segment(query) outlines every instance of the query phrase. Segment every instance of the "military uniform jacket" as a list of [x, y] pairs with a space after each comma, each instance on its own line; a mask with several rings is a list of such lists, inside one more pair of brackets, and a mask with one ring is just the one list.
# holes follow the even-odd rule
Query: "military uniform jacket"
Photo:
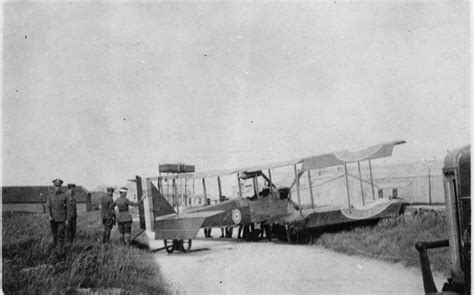
[[128, 199], [125, 197], [121, 197], [112, 203], [111, 209], [112, 207], [113, 209], [116, 205], [118, 207], [119, 211], [117, 222], [121, 223], [126, 222], [131, 222], [132, 218], [129, 212], [129, 205], [134, 206], [138, 206], [138, 202], [133, 202]]
[[76, 198], [74, 192], [70, 190], [67, 191], [66, 195], [69, 200], [70, 207], [71, 213], [70, 212], [71, 216], [69, 217], [73, 218], [77, 218], [77, 209]]
[[70, 220], [71, 216], [70, 205], [70, 201], [66, 194], [60, 191], [58, 192], [54, 192], [48, 196], [46, 207], [46, 212], [51, 216], [54, 221], [59, 222], [63, 222], [67, 220]]
[[111, 219], [116, 215], [115, 212], [115, 211], [112, 206], [113, 202], [113, 198], [111, 196], [107, 195], [106, 195], [101, 198], [101, 208], [102, 206], [101, 217], [103, 219]]

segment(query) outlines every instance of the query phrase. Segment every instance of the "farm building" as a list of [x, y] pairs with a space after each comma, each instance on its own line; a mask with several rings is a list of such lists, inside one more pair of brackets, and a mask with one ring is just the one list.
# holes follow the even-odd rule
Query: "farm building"
[[92, 191], [91, 194], [91, 210], [100, 210], [101, 208], [101, 201], [102, 197], [106, 196], [108, 194], [104, 191]]
[[[49, 194], [54, 191], [54, 186], [4, 186], [2, 189], [2, 211], [19, 211], [28, 212], [45, 213], [45, 205]], [[90, 193], [83, 186], [76, 186], [75, 190], [75, 194], [77, 202], [77, 208], [78, 212], [89, 211], [91, 206], [90, 203]], [[62, 187], [62, 189], [65, 193], [68, 187]]]

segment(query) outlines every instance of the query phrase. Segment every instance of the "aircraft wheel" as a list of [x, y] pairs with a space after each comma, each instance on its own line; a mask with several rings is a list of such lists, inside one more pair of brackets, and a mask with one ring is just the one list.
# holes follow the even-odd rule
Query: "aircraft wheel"
[[180, 240], [180, 250], [185, 253], [191, 250], [192, 244], [192, 240], [190, 239], [188, 240]]
[[298, 234], [297, 230], [293, 227], [288, 227], [287, 230], [287, 240], [288, 242], [293, 244], [297, 242], [298, 240]]
[[170, 240], [164, 240], [164, 246], [168, 254], [169, 253], [173, 253], [175, 247], [174, 246], [174, 241]]

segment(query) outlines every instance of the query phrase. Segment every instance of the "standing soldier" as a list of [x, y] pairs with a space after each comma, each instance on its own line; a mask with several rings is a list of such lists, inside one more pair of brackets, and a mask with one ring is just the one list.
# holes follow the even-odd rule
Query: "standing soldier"
[[102, 222], [104, 226], [103, 239], [103, 243], [106, 243], [110, 241], [110, 236], [112, 228], [115, 223], [116, 215], [115, 211], [112, 207], [113, 202], [113, 198], [114, 188], [112, 187], [108, 187], [107, 190], [107, 194], [101, 198], [101, 203], [102, 209], [101, 214]]
[[61, 189], [63, 181], [59, 179], [55, 179], [53, 182], [55, 188], [54, 192], [48, 195], [46, 206], [46, 211], [48, 215], [50, 223], [52, 235], [53, 235], [53, 247], [57, 258], [62, 258], [64, 254], [63, 249], [64, 245], [65, 227], [67, 225], [70, 218], [70, 207], [69, 200], [66, 195]]
[[68, 239], [68, 242], [71, 246], [75, 237], [77, 220], [77, 206], [75, 194], [75, 189], [76, 185], [74, 184], [68, 184], [68, 190], [66, 194], [67, 198], [69, 199], [70, 209], [70, 217], [68, 220], [70, 225], [66, 227], [66, 235]]
[[120, 234], [121, 234], [121, 241], [124, 245], [125, 243], [130, 244], [131, 226], [132, 218], [129, 212], [129, 206], [139, 206], [140, 203], [142, 203], [145, 197], [144, 197], [137, 202], [133, 202], [126, 198], [127, 192], [128, 190], [125, 186], [119, 189], [120, 194], [120, 198], [114, 201], [110, 207], [112, 209], [117, 205], [119, 212], [117, 220]]

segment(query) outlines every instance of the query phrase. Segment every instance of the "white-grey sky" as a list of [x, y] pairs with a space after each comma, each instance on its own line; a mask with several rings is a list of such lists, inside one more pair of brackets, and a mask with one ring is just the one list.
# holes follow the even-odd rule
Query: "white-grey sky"
[[200, 170], [219, 169], [286, 160], [297, 157], [347, 149], [356, 149], [392, 139], [405, 139], [408, 143], [395, 149], [394, 162], [443, 158], [447, 150], [470, 142], [470, 30], [469, 3], [455, 1], [430, 3], [171, 3], [6, 3], [3, 8], [3, 185], [48, 184], [57, 177], [92, 188], [103, 183], [120, 185], [136, 174], [156, 176], [158, 163], [179, 161], [197, 165]]

